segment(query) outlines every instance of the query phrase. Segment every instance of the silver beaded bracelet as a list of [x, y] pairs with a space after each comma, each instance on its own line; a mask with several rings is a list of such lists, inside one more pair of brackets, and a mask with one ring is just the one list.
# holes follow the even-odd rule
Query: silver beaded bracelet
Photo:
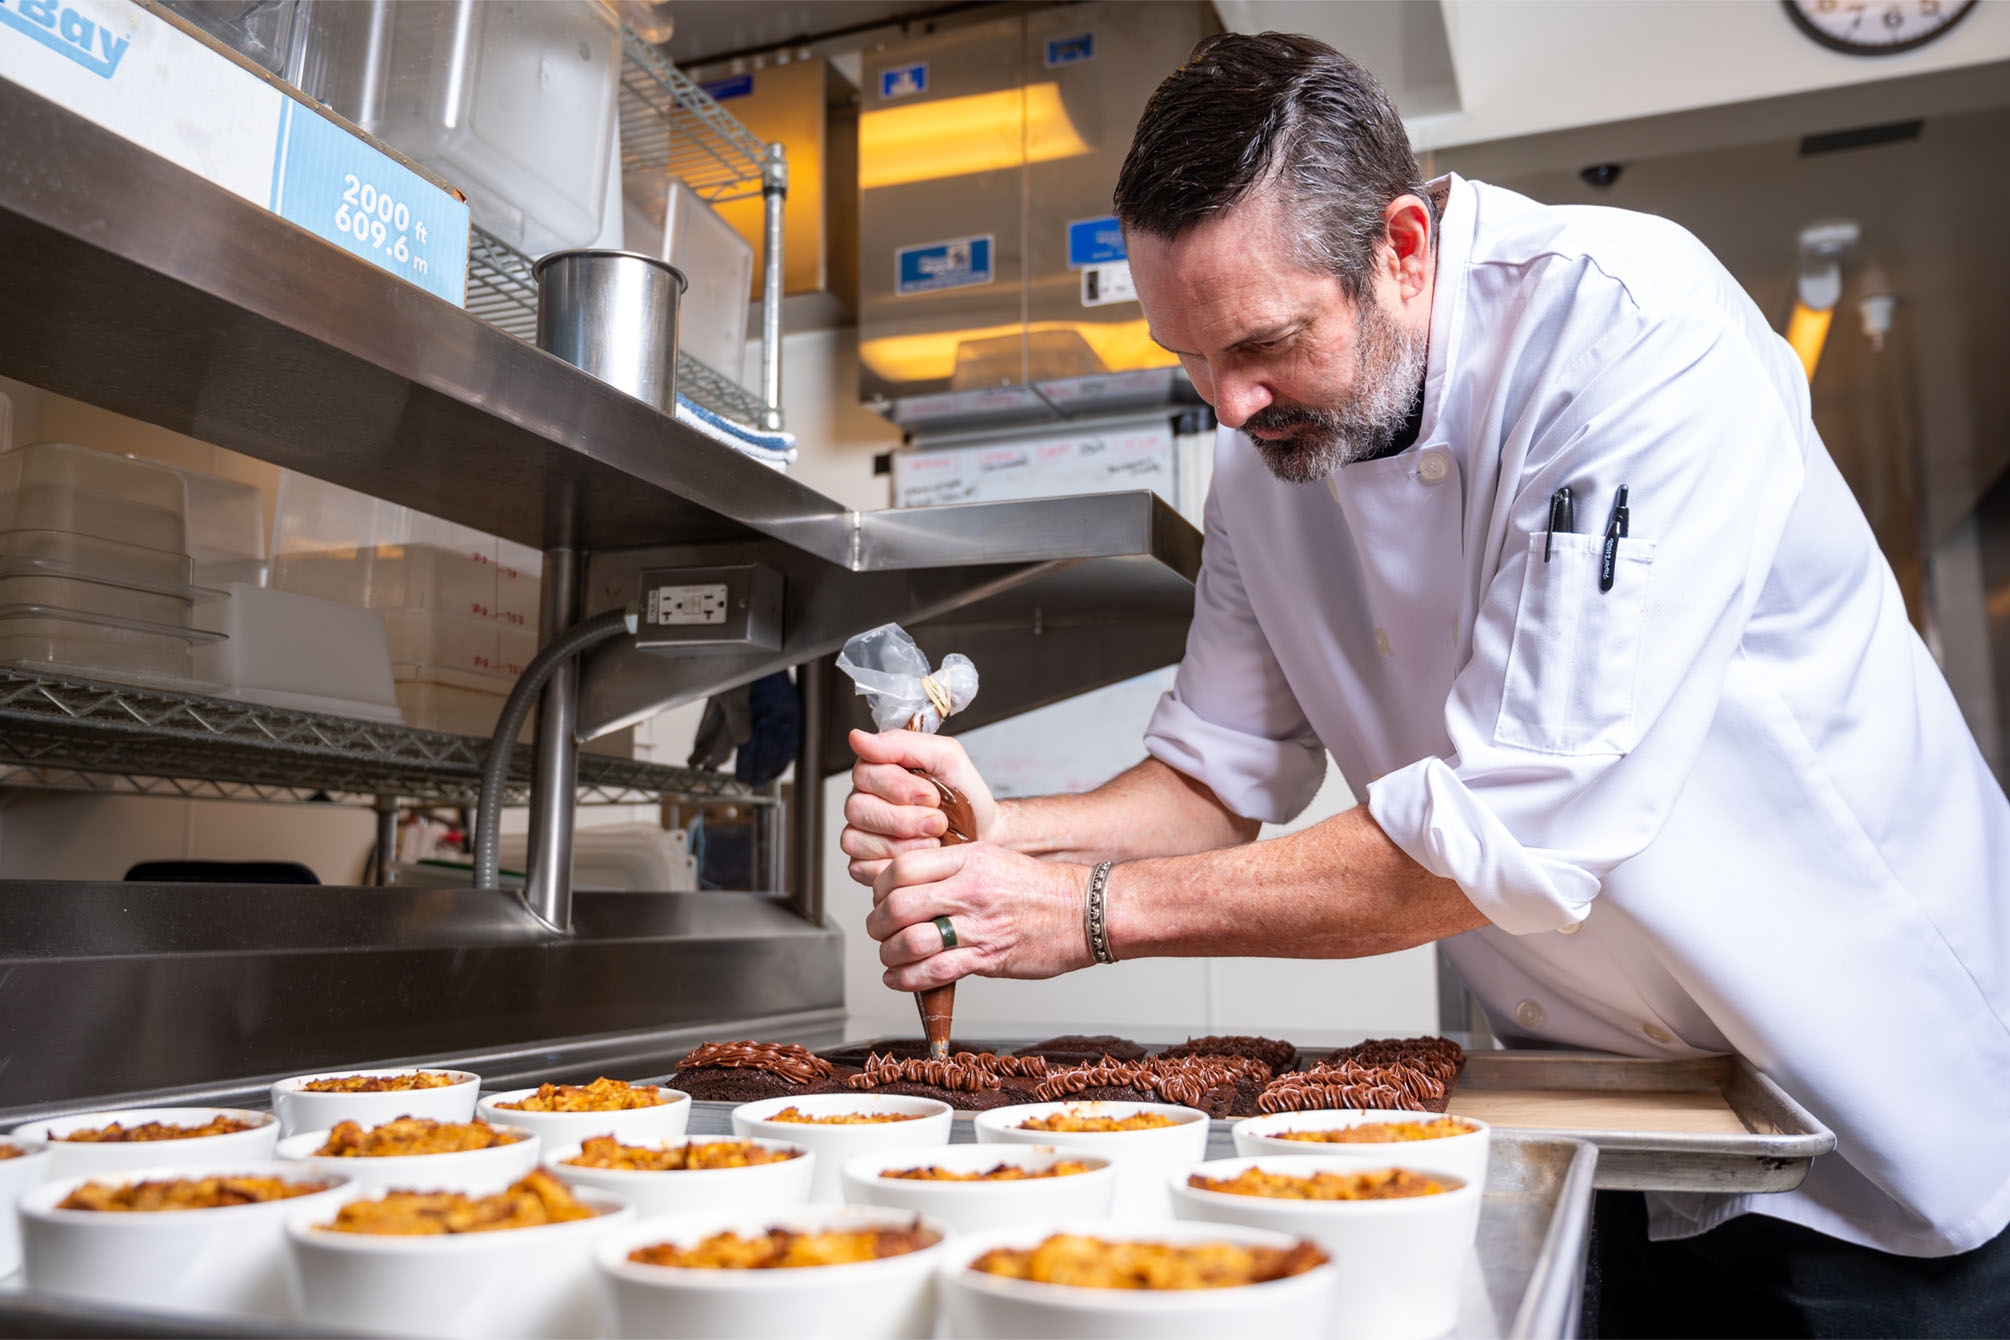
[[1096, 962], [1103, 964], [1114, 964], [1117, 960], [1109, 945], [1106, 911], [1106, 900], [1108, 879], [1116, 861], [1104, 861], [1095, 866], [1089, 878], [1085, 903], [1085, 929], [1088, 945]]

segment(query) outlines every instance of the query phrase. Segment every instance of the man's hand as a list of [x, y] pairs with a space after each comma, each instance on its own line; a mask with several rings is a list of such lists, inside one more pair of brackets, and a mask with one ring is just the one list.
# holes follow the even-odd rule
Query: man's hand
[[[1089, 965], [1092, 961], [1081, 920], [1088, 870], [1082, 866], [1044, 862], [986, 843], [909, 850], [885, 862], [873, 883], [875, 905], [865, 924], [879, 944], [885, 985], [897, 991], [918, 991], [947, 984], [967, 975], [1029, 979], [1047, 978]], [[934, 918], [949, 916], [958, 947], [945, 950]]]
[[960, 744], [952, 739], [902, 730], [875, 734], [854, 730], [849, 739], [858, 759], [852, 772], [853, 790], [843, 806], [846, 826], [839, 838], [840, 849], [850, 858], [849, 873], [860, 884], [873, 884], [892, 858], [902, 853], [935, 848], [946, 828], [936, 788], [915, 769], [954, 787], [969, 800], [977, 829], [974, 839], [996, 841], [1000, 809]]

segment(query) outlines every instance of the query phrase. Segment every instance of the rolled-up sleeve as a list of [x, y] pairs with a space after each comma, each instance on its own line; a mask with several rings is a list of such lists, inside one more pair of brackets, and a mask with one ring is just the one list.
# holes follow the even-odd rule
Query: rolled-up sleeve
[[[1656, 838], [1681, 793], [1717, 711], [1727, 672], [1754, 617], [1805, 474], [1804, 451], [1820, 448], [1742, 327], [1732, 320], [1695, 319], [1637, 323], [1600, 342], [1564, 383], [1573, 393], [1521, 449], [1502, 452], [1515, 496], [1473, 630], [1472, 657], [1456, 677], [1445, 711], [1452, 752], [1394, 769], [1368, 786], [1368, 810], [1398, 846], [1431, 872], [1453, 880], [1491, 922], [1516, 935], [1558, 929], [1583, 919], [1609, 873]], [[1610, 592], [1599, 589], [1601, 535], [1620, 484], [1628, 487], [1631, 523]], [[1551, 562], [1542, 552], [1549, 495], [1565, 484], [1576, 493], [1580, 534], [1558, 538]]]
[[1246, 818], [1279, 824], [1296, 816], [1315, 796], [1326, 774], [1326, 753], [1289, 686], [1252, 612], [1217, 498], [1211, 493], [1206, 506], [1202, 568], [1196, 586], [1195, 613], [1174, 688], [1160, 700], [1146, 731], [1145, 744], [1152, 757], [1208, 786], [1227, 809]]

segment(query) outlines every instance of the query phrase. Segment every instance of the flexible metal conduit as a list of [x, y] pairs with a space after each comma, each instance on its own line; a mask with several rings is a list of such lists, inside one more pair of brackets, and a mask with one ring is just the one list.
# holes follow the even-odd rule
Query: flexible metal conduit
[[476, 812], [473, 885], [479, 889], [499, 886], [499, 824], [509, 769], [518, 737], [544, 686], [563, 662], [600, 643], [637, 630], [639, 615], [635, 609], [608, 612], [577, 624], [554, 639], [528, 665], [507, 699], [484, 757], [480, 795]]

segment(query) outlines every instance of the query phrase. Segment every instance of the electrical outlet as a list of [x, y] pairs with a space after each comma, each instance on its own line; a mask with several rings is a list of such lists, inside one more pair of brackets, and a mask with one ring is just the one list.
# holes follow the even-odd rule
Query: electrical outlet
[[782, 576], [764, 565], [747, 564], [699, 569], [656, 569], [645, 572], [642, 580], [643, 602], [636, 646], [646, 649], [750, 648], [773, 651], [782, 647]]

